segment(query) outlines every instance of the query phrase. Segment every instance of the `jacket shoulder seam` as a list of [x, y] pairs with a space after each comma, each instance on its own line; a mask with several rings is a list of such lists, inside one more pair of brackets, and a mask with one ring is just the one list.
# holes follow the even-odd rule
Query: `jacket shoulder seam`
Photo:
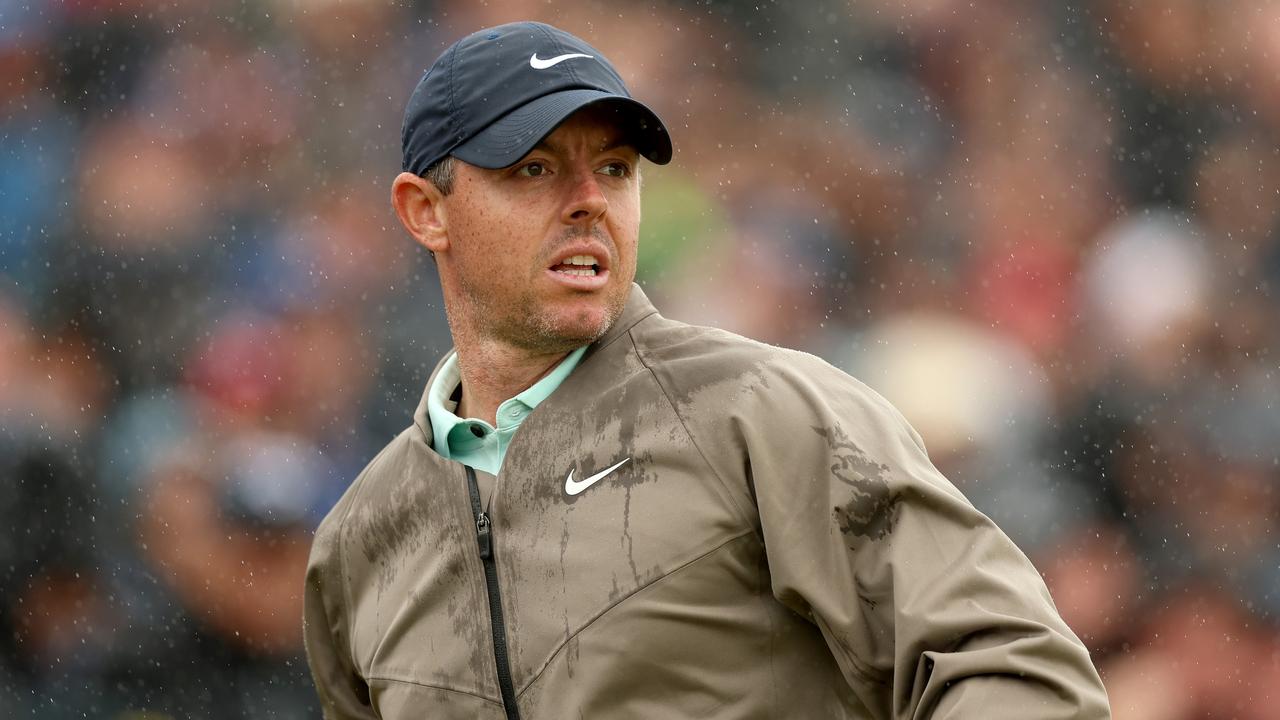
[[686, 436], [706, 466], [733, 503], [743, 521], [747, 523], [763, 543], [763, 537], [757, 520], [758, 514], [743, 505], [737, 494], [710, 460], [690, 430], [688, 424], [671, 397], [669, 391], [658, 376], [650, 362], [643, 354], [630, 329], [627, 333], [637, 358], [650, 374], [679, 423]]

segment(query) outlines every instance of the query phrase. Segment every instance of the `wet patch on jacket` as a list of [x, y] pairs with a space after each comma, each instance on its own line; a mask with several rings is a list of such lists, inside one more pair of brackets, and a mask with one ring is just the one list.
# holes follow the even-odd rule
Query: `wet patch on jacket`
[[892, 529], [897, 501], [885, 476], [890, 467], [871, 461], [861, 449], [855, 445], [840, 425], [836, 424], [829, 428], [813, 427], [814, 431], [828, 442], [834, 462], [830, 467], [832, 477], [850, 488], [853, 493], [849, 500], [833, 509], [834, 518], [841, 532], [849, 539], [851, 549], [854, 537], [861, 537], [871, 541], [883, 539]]
[[649, 331], [644, 353], [646, 366], [660, 379], [662, 392], [683, 418], [702, 412], [708, 407], [722, 409], [731, 407], [739, 394], [766, 392], [770, 389], [770, 373], [766, 370], [770, 364], [778, 363], [784, 352], [776, 348], [714, 328], [672, 325], [660, 325]]
[[[404, 512], [408, 508], [420, 508], [425, 504], [422, 497], [424, 485], [394, 481], [387, 491], [386, 496], [373, 503], [367, 503], [358, 508], [351, 522], [365, 560], [377, 570], [377, 587], [380, 593], [395, 579], [400, 561], [421, 551], [425, 545], [428, 529], [429, 514], [422, 512]], [[388, 473], [398, 481], [402, 472], [397, 468]], [[405, 463], [402, 456], [386, 462]]]
[[376, 588], [380, 594], [396, 581], [408, 564], [422, 561], [423, 557], [435, 557], [439, 571], [460, 572], [459, 568], [439, 563], [440, 555], [424, 555], [428, 548], [463, 548], [467, 540], [474, 544], [474, 539], [465, 538], [455, 522], [440, 522], [449, 516], [447, 496], [442, 490], [450, 481], [465, 488], [464, 480], [450, 468], [443, 474], [436, 468], [425, 468], [412, 447], [404, 447], [394, 454], [388, 454], [379, 470], [385, 481], [380, 487], [371, 488], [371, 497], [355, 511], [349, 523], [353, 536], [365, 559], [376, 571]]
[[[525, 420], [510, 442], [492, 502], [499, 572], [508, 633], [508, 654], [518, 685], [538, 673], [558, 647], [612, 607], [699, 556], [739, 529], [731, 508], [725, 506], [723, 489], [709, 471], [654, 372], [642, 363], [630, 339], [626, 338], [587, 359]], [[703, 387], [716, 393], [713, 407], [720, 411], [733, 401], [724, 391], [745, 392], [736, 381], [723, 390]], [[593, 482], [571, 496], [565, 489], [571, 469], [575, 483]]]
[[441, 688], [497, 687], [483, 576], [478, 561], [468, 562], [477, 552], [477, 542], [469, 515], [460, 515], [454, 499], [466, 486], [461, 471], [432, 455], [424, 445], [401, 439], [372, 465], [360, 502], [347, 519], [347, 579], [354, 587], [353, 633], [356, 652], [374, 673], [414, 679]]
[[446, 583], [462, 591], [450, 594], [446, 606], [446, 614], [455, 637], [460, 640], [457, 647], [466, 648], [466, 670], [453, 666], [445, 654], [438, 651], [433, 652], [426, 662], [437, 666], [433, 677], [441, 687], [464, 685], [469, 681], [477, 682], [488, 681], [491, 677], [495, 688], [497, 681], [493, 652], [491, 627], [488, 623], [488, 614], [479, 609], [487, 605], [487, 597], [483, 591], [479, 592], [473, 577], [460, 577], [461, 573], [451, 573]]
[[507, 483], [502, 487], [502, 504], [538, 513], [557, 505], [573, 505], [599, 489], [591, 486], [572, 496], [566, 490], [566, 478], [572, 469], [576, 483], [625, 460], [623, 465], [599, 480], [600, 487], [610, 485], [628, 488], [658, 479], [654, 474], [646, 471], [646, 453], [636, 451], [638, 438], [653, 435], [660, 420], [655, 410], [661, 408], [660, 400], [646, 383], [635, 384], [634, 379], [644, 380], [648, 371], [630, 353], [621, 356], [622, 367], [602, 362], [607, 358], [593, 358], [594, 362], [584, 362], [522, 425], [510, 443], [503, 464], [504, 476], [530, 476], [537, 480], [517, 486]]

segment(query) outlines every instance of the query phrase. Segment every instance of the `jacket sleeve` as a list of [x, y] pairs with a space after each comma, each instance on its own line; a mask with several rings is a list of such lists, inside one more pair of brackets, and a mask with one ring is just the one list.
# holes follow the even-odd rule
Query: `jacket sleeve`
[[737, 422], [747, 452], [774, 595], [818, 626], [852, 688], [879, 718], [1108, 718], [1106, 692], [1084, 646], [1061, 619], [1037, 571], [1013, 543], [932, 466], [917, 434], [887, 402], [857, 381], [812, 357], [803, 356], [803, 371], [775, 374], [745, 401], [751, 407]]
[[340, 570], [340, 519], [345, 509], [341, 503], [320, 526], [313, 541], [305, 585], [304, 636], [307, 658], [319, 697], [324, 716], [328, 720], [372, 719], [378, 717], [371, 706], [367, 685], [354, 666], [351, 652], [343, 574]]

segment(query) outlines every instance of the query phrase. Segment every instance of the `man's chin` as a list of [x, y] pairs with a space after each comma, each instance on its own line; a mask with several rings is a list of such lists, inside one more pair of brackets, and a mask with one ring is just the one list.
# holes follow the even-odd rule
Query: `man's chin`
[[585, 314], [565, 319], [553, 319], [544, 326], [543, 336], [549, 341], [559, 345], [568, 345], [572, 347], [576, 347], [596, 341], [605, 335], [612, 324], [613, 319], [607, 313], [589, 315]]
[[537, 321], [534, 331], [545, 347], [553, 346], [559, 349], [572, 349], [595, 341], [604, 336], [616, 321], [621, 311], [621, 303], [616, 308], [610, 305], [595, 305], [590, 307], [568, 309], [558, 312], [548, 312]]

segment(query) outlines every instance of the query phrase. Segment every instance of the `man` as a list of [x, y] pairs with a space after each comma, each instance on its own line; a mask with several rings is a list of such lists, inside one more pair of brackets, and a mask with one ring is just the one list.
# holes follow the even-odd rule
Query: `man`
[[519, 23], [477, 32], [449, 48], [425, 75], [409, 101], [403, 132], [404, 170], [393, 183], [393, 206], [405, 227], [436, 259], [456, 350], [436, 367], [412, 426], [391, 442], [356, 480], [316, 533], [307, 584], [306, 635], [311, 668], [329, 718], [830, 718], [1097, 718], [1108, 716], [1105, 695], [1087, 652], [1058, 616], [1038, 575], [1022, 554], [930, 465], [918, 437], [883, 398], [812, 356], [664, 319], [633, 283], [639, 220], [639, 157], [666, 164], [672, 153], [666, 129], [651, 111], [633, 99], [603, 55], [576, 37], [542, 24]]

